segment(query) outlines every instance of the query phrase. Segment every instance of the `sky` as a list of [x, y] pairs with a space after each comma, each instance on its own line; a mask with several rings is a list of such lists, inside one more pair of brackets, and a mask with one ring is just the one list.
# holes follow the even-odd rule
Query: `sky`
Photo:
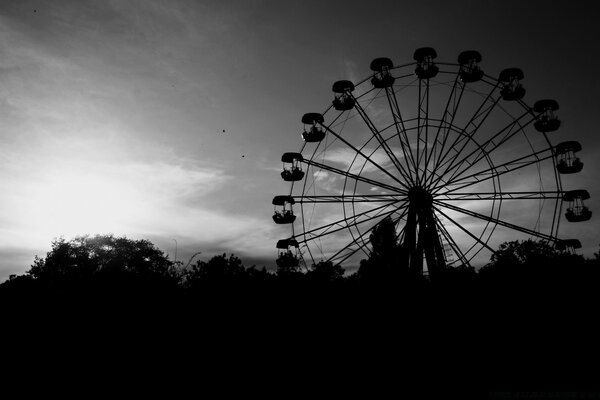
[[[201, 251], [200, 259], [225, 252], [239, 255], [246, 264], [272, 267], [277, 253], [274, 245], [284, 232], [272, 222], [272, 197], [290, 190], [279, 176], [281, 153], [300, 150], [301, 114], [324, 111], [331, 103], [331, 83], [341, 79], [359, 80], [370, 74], [369, 63], [374, 57], [389, 57], [397, 63], [411, 62], [414, 49], [428, 45], [437, 49], [438, 59], [453, 62], [462, 50], [475, 49], [481, 53], [486, 71], [493, 75], [505, 68], [517, 66], [524, 71], [528, 100], [553, 98], [559, 101], [562, 127], [552, 141], [578, 140], [584, 149], [578, 154], [586, 165], [581, 173], [562, 180], [567, 189], [587, 188], [592, 197], [585, 205], [600, 211], [596, 188], [597, 175], [600, 169], [596, 110], [600, 109], [597, 40], [600, 36], [591, 1], [370, 1], [216, 1], [4, 0], [0, 2], [0, 280], [27, 271], [36, 255], [45, 256], [54, 238], [107, 232], [135, 239], [149, 239], [173, 259], [186, 262], [192, 254]], [[598, 250], [600, 223], [593, 216], [592, 220], [569, 228], [583, 244], [580, 254], [590, 257]]]

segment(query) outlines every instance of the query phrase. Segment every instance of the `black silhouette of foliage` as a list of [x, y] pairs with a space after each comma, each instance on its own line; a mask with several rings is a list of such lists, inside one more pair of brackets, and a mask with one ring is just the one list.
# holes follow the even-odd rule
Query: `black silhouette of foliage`
[[[3, 323], [36, 334], [31, 342], [78, 352], [91, 343], [102, 343], [115, 354], [128, 354], [132, 345], [138, 345], [141, 354], [177, 354], [209, 364], [225, 359], [229, 364], [272, 356], [271, 362], [286, 373], [305, 362], [327, 377], [331, 370], [346, 371], [348, 366], [368, 374], [366, 366], [389, 366], [388, 360], [403, 360], [420, 373], [433, 365], [444, 370], [442, 378], [467, 376], [470, 387], [478, 383], [517, 382], [516, 376], [526, 377], [529, 383], [556, 381], [570, 373], [581, 377], [598, 376], [570, 355], [589, 354], [600, 333], [592, 317], [597, 313], [600, 261], [600, 250], [591, 261], [553, 248], [547, 244], [533, 241], [503, 243], [486, 266], [477, 272], [467, 267], [450, 268], [433, 281], [411, 276], [401, 259], [392, 221], [384, 220], [372, 231], [373, 252], [356, 273], [346, 276], [342, 267], [323, 260], [301, 272], [297, 258], [288, 252], [279, 257], [277, 273], [253, 266], [247, 269], [240, 258], [224, 253], [184, 268], [170, 260], [149, 241], [106, 236], [81, 236], [69, 241], [58, 238], [44, 258], [37, 257], [27, 274], [14, 276], [0, 285], [0, 301], [7, 306]], [[453, 376], [456, 359], [467, 365]], [[401, 372], [392, 368], [390, 382]], [[29, 323], [15, 322], [25, 315]]]
[[518, 265], [542, 263], [561, 254], [548, 243], [536, 241], [530, 239], [525, 241], [512, 241], [501, 244], [498, 250], [492, 255], [490, 264], [495, 266], [507, 264]]
[[585, 262], [583, 257], [563, 251], [559, 251], [548, 243], [529, 239], [524, 241], [512, 241], [503, 243], [492, 257], [490, 263], [480, 269], [479, 274], [485, 279], [493, 279], [498, 282], [508, 280], [517, 284], [547, 281], [551, 279], [558, 281], [574, 277], [583, 273]]
[[229, 259], [225, 253], [212, 258], [207, 262], [201, 261], [197, 261], [190, 269], [185, 272], [186, 284], [189, 287], [199, 282], [221, 285], [230, 282], [235, 282], [241, 280], [244, 275], [245, 270], [240, 259], [232, 254]]
[[309, 277], [313, 279], [316, 282], [325, 283], [329, 283], [338, 282], [342, 280], [344, 276], [344, 270], [339, 264], [335, 264], [330, 261], [320, 261], [312, 266], [312, 269], [308, 273]]
[[157, 248], [148, 240], [133, 240], [122, 237], [116, 237], [112, 235], [97, 235], [93, 237], [85, 236], [76, 237], [69, 242], [62, 238], [52, 242], [52, 249], [44, 258], [36, 257], [34, 263], [28, 273], [33, 277], [40, 280], [75, 279], [88, 277], [100, 272], [120, 271], [134, 273], [141, 276], [148, 275], [156, 275], [166, 277], [173, 276], [174, 268], [174, 263], [167, 258], [162, 251]]
[[370, 236], [370, 241], [372, 248], [370, 258], [361, 261], [360, 266], [357, 272], [359, 281], [367, 282], [385, 282], [391, 279], [397, 278], [408, 273], [407, 266], [403, 265], [401, 254], [402, 250], [397, 239], [395, 225], [391, 219], [387, 217], [377, 224], [374, 228]]
[[33, 264], [28, 272], [32, 279], [53, 288], [78, 291], [107, 289], [107, 287], [120, 288], [125, 292], [132, 288], [139, 289], [143, 287], [149, 290], [176, 288], [179, 282], [179, 278], [175, 264], [165, 256], [163, 252], [148, 240], [134, 240], [123, 237], [116, 237], [112, 235], [98, 235], [94, 236], [80, 236], [68, 241], [63, 238], [53, 241], [52, 248], [44, 258], [36, 256]]

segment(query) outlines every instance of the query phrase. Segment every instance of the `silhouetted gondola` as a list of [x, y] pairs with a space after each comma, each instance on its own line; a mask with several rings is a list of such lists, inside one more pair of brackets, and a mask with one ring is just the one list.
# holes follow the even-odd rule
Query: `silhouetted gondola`
[[460, 69], [459, 76], [462, 82], [466, 83], [470, 83], [478, 81], [482, 78], [484, 74], [478, 65], [482, 59], [481, 55], [478, 51], [470, 50], [461, 52], [458, 57], [458, 62], [460, 65]]
[[576, 141], [567, 141], [558, 144], [555, 148], [556, 157], [557, 159], [557, 165], [556, 167], [559, 173], [564, 174], [568, 174], [580, 172], [583, 168], [583, 164], [578, 157], [574, 154], [582, 149], [581, 145]]
[[277, 241], [276, 247], [279, 251], [279, 255], [284, 254], [293, 254], [293, 253], [292, 249], [296, 249], [296, 252], [298, 250], [299, 246], [298, 241], [292, 238], [288, 238], [290, 239], [282, 239]]
[[300, 164], [303, 160], [301, 153], [287, 152], [282, 155], [281, 161], [284, 163], [283, 170], [281, 173], [282, 178], [286, 181], [299, 181], [304, 177], [304, 173], [301, 168]]
[[[325, 136], [325, 132], [317, 125], [323, 123], [324, 119], [322, 115], [318, 113], [307, 113], [303, 115], [301, 122], [305, 125], [302, 135], [303, 140], [310, 143], [313, 142], [319, 142], [323, 140]], [[310, 125], [307, 131], [306, 125]]]
[[415, 73], [419, 79], [429, 79], [434, 77], [439, 73], [439, 68], [435, 65], [433, 60], [437, 57], [437, 53], [433, 48], [429, 47], [424, 47], [416, 50], [413, 57], [417, 62], [417, 66], [415, 70]]
[[355, 100], [351, 93], [355, 89], [354, 85], [351, 81], [345, 80], [341, 80], [335, 82], [332, 87], [332, 91], [334, 92], [334, 99], [332, 103], [335, 109], [339, 111], [344, 111], [351, 110], [355, 104]]
[[293, 214], [292, 205], [295, 204], [295, 200], [290, 196], [283, 195], [279, 195], [274, 197], [272, 203], [275, 207], [273, 218], [274, 222], [278, 224], [289, 224], [294, 222], [297, 217]]
[[569, 206], [565, 215], [567, 220], [570, 222], [577, 222], [586, 221], [591, 218], [592, 212], [584, 205], [583, 201], [588, 200], [590, 196], [587, 190], [573, 190], [566, 192], [563, 196], [563, 200], [569, 202]]
[[390, 70], [393, 66], [393, 62], [388, 58], [384, 57], [380, 58], [373, 59], [370, 65], [371, 70], [377, 72], [371, 80], [371, 82], [375, 88], [386, 88], [391, 86], [395, 83], [395, 78], [391, 75]]
[[521, 69], [517, 68], [509, 68], [502, 70], [499, 76], [499, 81], [503, 87], [501, 91], [501, 95], [504, 100], [508, 101], [512, 101], [519, 100], [523, 98], [526, 92], [520, 81], [524, 79], [524, 75]]
[[556, 131], [560, 126], [561, 122], [556, 116], [554, 112], [559, 108], [558, 104], [555, 100], [549, 99], [540, 100], [535, 103], [533, 108], [536, 113], [540, 113], [537, 120], [534, 124], [535, 129], [540, 132], [549, 132]]

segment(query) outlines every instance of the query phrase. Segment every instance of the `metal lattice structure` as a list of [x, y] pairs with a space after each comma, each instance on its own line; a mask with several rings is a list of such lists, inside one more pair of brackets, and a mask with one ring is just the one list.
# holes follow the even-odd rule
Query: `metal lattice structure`
[[501, 241], [530, 238], [546, 241], [560, 248], [575, 248], [581, 245], [576, 239], [561, 240], [558, 235], [563, 207], [567, 204], [566, 219], [570, 222], [586, 221], [592, 214], [582, 202], [590, 197], [586, 190], [565, 191], [562, 187], [561, 175], [581, 172], [583, 164], [574, 154], [582, 149], [578, 142], [572, 141], [552, 145], [551, 138], [562, 124], [555, 114], [559, 107], [555, 100], [538, 100], [532, 107], [524, 101], [523, 72], [517, 68], [503, 69], [497, 78], [484, 73], [480, 66], [482, 59], [477, 51], [462, 51], [456, 63], [436, 62], [437, 53], [431, 47], [415, 50], [413, 62], [396, 66], [389, 58], [376, 58], [370, 65], [372, 74], [360, 82], [338, 81], [333, 84], [334, 100], [323, 113], [307, 113], [302, 118], [301, 151], [284, 153], [282, 178], [290, 184], [290, 193], [274, 197], [274, 222], [291, 226], [291, 234], [277, 244], [280, 251], [295, 251], [307, 261], [329, 260], [344, 265], [355, 265], [370, 254], [369, 236], [375, 225], [386, 217], [395, 222], [404, 260], [413, 270], [430, 274], [450, 266], [469, 265], [488, 258]]

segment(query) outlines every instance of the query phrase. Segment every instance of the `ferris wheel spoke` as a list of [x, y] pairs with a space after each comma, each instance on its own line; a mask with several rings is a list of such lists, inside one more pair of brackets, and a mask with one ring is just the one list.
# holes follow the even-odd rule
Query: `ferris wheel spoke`
[[365, 154], [359, 149], [354, 146], [338, 134], [325, 125], [320, 125], [325, 129], [350, 148], [369, 162], [379, 170], [392, 179], [408, 190], [409, 188], [406, 183], [400, 180], [383, 167], [377, 163], [371, 158]]
[[386, 194], [370, 195], [341, 194], [343, 195], [310, 195], [292, 196], [295, 202], [303, 204], [310, 203], [370, 203], [381, 202], [394, 203], [405, 199], [406, 195], [388, 195]]
[[[400, 207], [391, 213], [389, 213], [378, 215], [379, 221], [384, 220], [382, 219], [387, 218], [401, 210], [401, 214], [397, 217], [392, 219], [392, 222], [394, 225], [398, 223], [399, 220], [405, 217], [408, 212], [408, 202], [404, 202], [402, 207]], [[361, 242], [360, 249], [368, 256], [370, 256], [369, 252], [365, 252], [363, 249], [369, 244], [369, 240], [365, 241], [365, 236], [367, 235], [362, 234], [356, 239], [352, 233], [353, 241], [356, 243]], [[369, 231], [370, 233], [374, 229], [377, 223], [372, 225]], [[349, 255], [343, 259], [345, 260], [351, 255]]]
[[441, 210], [440, 208], [433, 205], [434, 210], [441, 214], [442, 215], [469, 236], [493, 253], [495, 253], [495, 252], [487, 243], [471, 233], [470, 231], [465, 228]]
[[416, 181], [420, 183], [419, 169], [420, 171], [420, 146], [421, 118], [423, 97], [422, 94], [422, 79], [419, 79], [418, 91], [417, 102], [417, 121], [416, 132], [417, 136], [416, 151]]
[[485, 169], [462, 177], [458, 175], [452, 181], [443, 182], [436, 187], [431, 189], [433, 194], [445, 187], [456, 186], [444, 193], [447, 193], [462, 189], [508, 173], [510, 173], [529, 166], [538, 164], [543, 161], [553, 158], [552, 148], [547, 148], [528, 155], [511, 160], [502, 164]]
[[[404, 120], [401, 112], [395, 89], [391, 91], [392, 94], [391, 99], [393, 99], [393, 106], [395, 110], [401, 125], [402, 130], [401, 130], [405, 145], [408, 150], [408, 155], [410, 156], [410, 160], [407, 157], [407, 165], [409, 160], [416, 174], [417, 166], [416, 161], [414, 156], [408, 135]], [[413, 181], [414, 184], [417, 181]]]
[[[455, 140], [446, 152], [443, 158], [441, 158], [437, 164], [437, 170], [441, 171], [438, 176], [438, 178], [430, 183], [430, 185], [434, 185], [438, 183], [441, 178], [446, 176], [448, 172], [452, 170], [457, 159], [471, 142], [478, 143], [473, 140], [473, 138], [480, 128], [490, 115], [499, 102], [500, 96], [493, 103], [486, 108], [478, 120], [476, 125], [472, 120], [459, 132]], [[469, 125], [473, 126], [471, 130], [467, 132]], [[455, 156], [449, 157], [451, 150]]]
[[459, 258], [459, 262], [460, 261], [465, 265], [470, 266], [469, 261], [463, 253], [458, 245], [454, 239], [449, 233], [444, 225], [436, 213], [433, 213], [436, 225], [439, 231]]
[[501, 220], [501, 219], [488, 216], [469, 210], [463, 208], [452, 204], [444, 203], [436, 200], [432, 201], [438, 206], [447, 208], [454, 211], [485, 221], [492, 223], [517, 231], [542, 239], [556, 242], [557, 238], [550, 235], [527, 228], [514, 224]]
[[[467, 171], [497, 149], [499, 148], [509, 140], [519, 133], [523, 132], [524, 128], [533, 122], [536, 118], [531, 118], [523, 124], [519, 121], [530, 114], [529, 113], [524, 113], [492, 136], [483, 143], [460, 160], [456, 160], [448, 166], [444, 172], [444, 176], [453, 170], [457, 170], [450, 176], [449, 180], [451, 180]], [[469, 159], [474, 155], [476, 155], [475, 160], [469, 162]], [[504, 135], [500, 140], [496, 142], [495, 139], [502, 135]], [[467, 166], [461, 170], [460, 168], [463, 164], [467, 163]]]
[[[456, 76], [443, 113], [436, 132], [429, 158], [426, 161], [426, 167], [433, 161], [435, 161], [429, 179], [433, 179], [433, 174], [437, 168], [437, 156], [443, 152], [449, 136], [449, 129], [452, 125], [464, 92], [465, 84], [460, 85], [459, 82], [460, 82], [458, 73]], [[441, 143], [439, 141], [439, 137], [445, 123], [446, 125], [444, 130], [443, 139]], [[456, 88], [460, 86], [460, 90], [457, 100]], [[437, 148], [439, 142], [441, 148]]]
[[[494, 93], [498, 87], [498, 83], [492, 87], [492, 88], [478, 108], [469, 120], [459, 135], [454, 140], [445, 152], [441, 152], [434, 165], [434, 170], [439, 170], [444, 166], [451, 151], [454, 150], [458, 156], [464, 148], [469, 142], [472, 137], [477, 131], [481, 125], [485, 122], [500, 100], [500, 96], [491, 101], [491, 104], [488, 104]], [[464, 143], [459, 151], [456, 151], [456, 147], [464, 140]], [[466, 132], [469, 126], [473, 126], [473, 127], [468, 134]], [[463, 138], [463, 133], [467, 137]], [[450, 163], [454, 158], [450, 158]], [[445, 173], [439, 175], [445, 175]]]
[[[397, 231], [396, 237], [397, 243], [401, 243], [404, 237], [406, 230], [404, 225], [398, 233]], [[400, 220], [401, 220], [405, 218], [408, 212], [408, 206], [407, 208], [403, 210], [403, 212], [400, 216], [400, 217], [395, 220], [397, 224]]]
[[[369, 222], [384, 215], [389, 215], [399, 210], [407, 207], [406, 202], [397, 205], [393, 204], [385, 204], [375, 208], [347, 217], [326, 224], [303, 232], [304, 238], [298, 241], [300, 243], [304, 243], [347, 229], [349, 225], [356, 226]], [[386, 209], [393, 206], [393, 209], [387, 211]]]
[[355, 101], [355, 108], [356, 110], [380, 145], [382, 149], [383, 148], [389, 159], [407, 182], [411, 181], [410, 175], [404, 168], [377, 128], [371, 120], [365, 111], [359, 103], [356, 98], [353, 97]]
[[342, 176], [375, 186], [384, 189], [400, 193], [406, 193], [406, 190], [390, 185], [383, 183], [373, 179], [368, 178], [346, 171], [324, 164], [317, 162], [313, 160], [309, 160], [305, 159], [304, 162], [308, 165], [312, 166], [315, 168], [325, 170], [336, 174]]
[[[380, 221], [385, 218], [387, 218], [400, 211], [401, 211], [401, 214], [399, 218], [402, 218], [408, 211], [408, 200], [404, 200], [398, 207], [391, 212], [387, 212], [383, 213], [383, 210], [378, 212], [376, 216], [379, 220]], [[368, 243], [364, 241], [362, 234], [357, 240], [361, 240], [366, 246]], [[353, 239], [357, 239], [354, 236], [354, 235], [350, 229], [349, 230]], [[373, 226], [377, 225], [377, 223], [376, 222]]]
[[409, 177], [409, 181], [413, 186], [415, 182], [413, 174], [413, 171], [416, 171], [416, 167], [414, 157], [412, 153], [404, 122], [396, 96], [395, 92], [389, 88], [385, 88], [388, 103], [394, 122], [394, 124], [403, 154]]
[[[520, 126], [520, 128], [509, 135], [504, 137], [501, 142], [497, 143], [492, 142], [492, 148], [486, 152], [484, 148], [479, 149], [479, 152], [476, 158], [473, 162], [468, 161], [469, 157], [476, 152], [472, 153], [464, 159], [458, 167], [459, 167], [466, 162], [468, 164], [467, 167], [459, 171], [458, 169], [451, 177], [450, 179], [453, 179], [463, 174], [468, 171], [471, 167], [479, 162], [486, 157], [503, 144], [509, 140], [524, 129], [526, 125]], [[483, 143], [485, 144], [481, 147], [485, 147], [488, 143]], [[532, 119], [529, 123], [533, 122]], [[550, 148], [545, 150], [551, 150]]]
[[[369, 232], [370, 234], [370, 230], [364, 232], [357, 238], [346, 245], [329, 258], [328, 261], [335, 262], [339, 264], [344, 262], [358, 252], [363, 251], [365, 255], [369, 256], [369, 252], [365, 250], [367, 243], [364, 239]], [[361, 243], [358, 242], [360, 239]]]
[[[417, 143], [423, 140], [423, 149], [421, 155], [417, 154], [418, 159], [423, 160], [423, 173], [418, 183], [421, 184], [427, 180], [427, 162], [428, 156], [429, 134], [429, 112], [430, 90], [430, 80], [426, 79], [425, 89], [423, 94], [423, 98], [420, 104], [419, 113], [419, 119], [421, 119], [421, 114], [422, 112], [423, 126], [419, 123], [418, 124], [419, 126], [417, 130]], [[424, 129], [424, 140], [420, 135]]]
[[455, 201], [478, 200], [534, 200], [557, 199], [561, 199], [565, 193], [561, 191], [521, 191], [519, 192], [470, 192], [464, 193], [456, 192], [439, 194], [435, 196], [435, 199], [439, 201]]

